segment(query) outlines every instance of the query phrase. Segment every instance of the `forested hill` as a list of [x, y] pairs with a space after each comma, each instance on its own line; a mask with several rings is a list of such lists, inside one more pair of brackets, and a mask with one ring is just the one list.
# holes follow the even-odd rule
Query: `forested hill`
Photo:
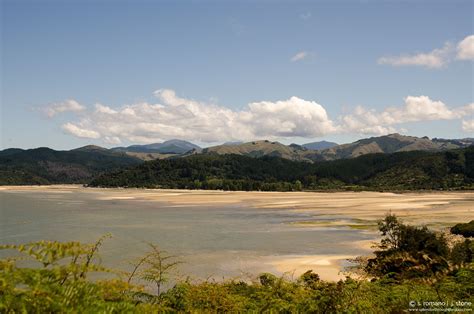
[[0, 151], [0, 185], [16, 185], [47, 184], [70, 183], [87, 183], [95, 176], [101, 173], [138, 164], [142, 160], [120, 153], [116, 153], [99, 147], [91, 146], [87, 146], [75, 150], [67, 151], [58, 151], [47, 148], [41, 148], [25, 150], [19, 149], [9, 149]]
[[101, 175], [91, 182], [89, 186], [111, 187], [184, 188], [238, 190], [275, 190], [279, 191], [309, 189], [340, 189], [344, 188], [388, 190], [433, 189], [474, 189], [474, 146], [469, 148], [433, 153], [418, 151], [389, 154], [370, 154], [351, 159], [346, 159], [313, 163], [292, 161], [282, 158], [265, 156], [258, 159], [239, 155], [194, 155], [183, 158], [150, 161], [127, 169]]

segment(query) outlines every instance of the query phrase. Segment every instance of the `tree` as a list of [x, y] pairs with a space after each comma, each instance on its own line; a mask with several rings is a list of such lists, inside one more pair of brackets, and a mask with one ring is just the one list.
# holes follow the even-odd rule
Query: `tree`
[[430, 276], [448, 269], [450, 252], [445, 238], [430, 230], [425, 226], [419, 227], [402, 224], [395, 215], [389, 214], [383, 220], [379, 222], [379, 231], [381, 232], [382, 238], [377, 250], [374, 252], [375, 258], [369, 259], [365, 268], [368, 274], [377, 277], [389, 276], [398, 279], [421, 277]]
[[149, 242], [150, 251], [134, 265], [134, 268], [128, 279], [129, 284], [133, 278], [137, 274], [142, 280], [156, 284], [157, 290], [157, 295], [160, 296], [162, 284], [167, 282], [170, 274], [173, 269], [182, 262], [176, 260], [176, 256], [169, 255], [164, 251], [160, 250], [157, 246]]
[[382, 249], [389, 250], [398, 249], [400, 245], [401, 229], [401, 224], [396, 216], [389, 213], [384, 219], [378, 222], [378, 227], [380, 232], [382, 236], [381, 242], [379, 247]]
[[294, 189], [298, 191], [301, 191], [303, 186], [302, 185], [301, 181], [300, 180], [296, 180], [294, 184]]

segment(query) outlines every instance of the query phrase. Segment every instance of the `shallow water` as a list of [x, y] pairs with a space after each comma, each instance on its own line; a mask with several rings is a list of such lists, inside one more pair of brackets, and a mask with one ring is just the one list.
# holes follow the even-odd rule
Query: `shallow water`
[[[274, 209], [268, 208], [260, 209], [249, 206], [244, 203], [237, 205], [195, 206], [172, 206], [163, 202], [132, 199], [106, 199], [107, 192], [90, 192], [85, 188], [75, 191], [0, 191], [0, 243], [5, 244], [9, 243], [14, 244], [44, 239], [49, 240], [93, 242], [106, 233], [111, 233], [113, 237], [105, 242], [100, 251], [104, 264], [111, 267], [125, 269], [129, 268], [129, 262], [141, 256], [146, 250], [146, 242], [153, 242], [168, 252], [179, 257], [184, 263], [179, 268], [182, 275], [189, 275], [195, 278], [227, 278], [268, 271], [278, 273], [273, 262], [281, 258], [315, 255], [346, 256], [362, 254], [367, 252], [350, 242], [374, 238], [373, 234], [347, 228], [311, 227], [302, 227], [291, 223], [315, 218], [307, 213], [282, 208]], [[332, 220], [329, 215], [320, 219]]]

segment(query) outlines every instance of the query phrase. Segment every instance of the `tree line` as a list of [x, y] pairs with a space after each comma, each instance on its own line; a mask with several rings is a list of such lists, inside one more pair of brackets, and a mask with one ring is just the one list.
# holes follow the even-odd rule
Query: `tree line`
[[389, 154], [370, 154], [351, 159], [345, 159], [312, 163], [293, 161], [276, 157], [267, 156], [256, 158], [238, 155], [194, 155], [183, 158], [150, 161], [139, 165], [110, 172], [98, 176], [90, 182], [88, 186], [103, 187], [132, 187], [224, 190], [263, 191], [288, 191], [334, 189], [368, 189], [381, 190], [440, 189], [471, 189], [474, 185], [474, 147], [435, 153], [418, 151]]

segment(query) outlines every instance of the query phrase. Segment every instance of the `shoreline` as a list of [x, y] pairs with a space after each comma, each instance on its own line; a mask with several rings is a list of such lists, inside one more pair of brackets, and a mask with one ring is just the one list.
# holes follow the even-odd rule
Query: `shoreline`
[[164, 191], [187, 192], [191, 192], [193, 191], [203, 193], [269, 193], [313, 193], [317, 194], [334, 193], [382, 193], [405, 194], [428, 194], [451, 193], [474, 193], [474, 189], [462, 189], [440, 190], [436, 190], [432, 189], [428, 190], [400, 190], [392, 189], [394, 190], [362, 189], [359, 190], [355, 189], [338, 189], [316, 190], [286, 191], [267, 191], [253, 190], [249, 191], [239, 190], [232, 191], [228, 190], [194, 189], [181, 189], [159, 188], [133, 187], [90, 187], [83, 184], [71, 183], [73, 184], [62, 184], [23, 185], [0, 185], [0, 191], [4, 190], [19, 189], [26, 189], [30, 188], [34, 189], [47, 188], [81, 188], [95, 190], [115, 190], [128, 191], [126, 190], [135, 191]]

